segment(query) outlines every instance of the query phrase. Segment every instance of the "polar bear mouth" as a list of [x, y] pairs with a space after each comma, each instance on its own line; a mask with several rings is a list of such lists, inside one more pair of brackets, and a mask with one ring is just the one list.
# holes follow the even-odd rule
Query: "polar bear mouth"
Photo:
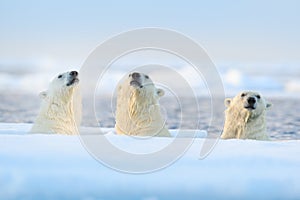
[[70, 86], [74, 85], [74, 84], [79, 82], [79, 79], [76, 77], [72, 78], [66, 85], [66, 86]]
[[140, 82], [136, 80], [133, 80], [130, 82], [130, 86], [141, 88], [143, 88], [143, 86]]
[[250, 110], [255, 110], [256, 109], [255, 105], [247, 105], [243, 107], [247, 109]]

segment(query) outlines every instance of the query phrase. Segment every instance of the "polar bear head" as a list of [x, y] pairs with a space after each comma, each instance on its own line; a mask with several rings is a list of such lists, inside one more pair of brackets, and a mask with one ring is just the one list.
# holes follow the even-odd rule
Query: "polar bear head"
[[145, 102], [145, 98], [146, 99], [151, 101], [146, 103], [151, 104], [155, 104], [158, 102], [159, 98], [163, 96], [164, 94], [164, 90], [156, 88], [153, 82], [149, 76], [142, 73], [135, 72], [131, 73], [130, 73], [123, 83], [119, 85], [118, 90], [119, 90], [119, 94], [127, 96], [129, 95], [130, 99], [131, 102], [140, 103], [141, 103]]
[[[116, 128], [118, 133], [123, 133], [131, 135], [152, 135], [158, 132], [161, 132], [164, 128], [165, 121], [161, 115], [160, 111], [159, 98], [164, 95], [164, 90], [155, 87], [154, 83], [148, 75], [142, 73], [135, 72], [128, 74], [128, 75], [118, 86], [117, 106], [116, 117]], [[164, 130], [163, 132], [168, 132]]]
[[33, 125], [31, 132], [55, 133], [70, 134], [76, 134], [81, 121], [81, 99], [79, 87], [79, 80], [77, 71], [70, 71], [68, 72], [62, 73], [53, 78], [49, 85], [48, 90], [40, 93], [39, 95], [42, 99], [42, 102], [40, 110], [34, 125]]
[[51, 98], [56, 97], [60, 97], [56, 99], [58, 99], [63, 101], [67, 101], [71, 100], [71, 97], [73, 94], [74, 89], [76, 88], [79, 82], [78, 76], [78, 72], [76, 71], [72, 71], [68, 72], [62, 73], [53, 78], [49, 85], [49, 87], [47, 91], [45, 91], [41, 92], [39, 96], [43, 99]]
[[241, 92], [232, 99], [230, 98], [226, 98], [224, 103], [227, 108], [235, 108], [241, 112], [247, 114], [251, 118], [255, 118], [261, 115], [267, 109], [271, 107], [271, 104], [267, 102], [266, 101], [259, 93], [250, 91], [245, 91]]
[[268, 138], [266, 131], [265, 111], [272, 106], [267, 102], [259, 93], [250, 91], [241, 92], [233, 98], [229, 98], [225, 99], [224, 103], [227, 108], [225, 112], [225, 123], [223, 132], [221, 137], [225, 139], [231, 138], [252, 139], [256, 139], [263, 140]]

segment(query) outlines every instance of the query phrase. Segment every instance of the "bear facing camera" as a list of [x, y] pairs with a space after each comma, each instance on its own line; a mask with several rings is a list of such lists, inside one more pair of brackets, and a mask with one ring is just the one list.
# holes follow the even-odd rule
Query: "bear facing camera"
[[164, 90], [156, 88], [153, 82], [148, 75], [142, 73], [134, 72], [126, 76], [124, 80], [118, 85], [117, 97], [116, 116], [116, 120], [115, 129], [118, 134], [123, 134], [137, 136], [163, 136], [170, 137], [170, 133], [165, 127], [165, 119], [162, 117], [159, 102], [159, 98], [164, 95]]
[[267, 109], [271, 107], [271, 104], [267, 102], [259, 93], [250, 91], [245, 91], [240, 93], [232, 99], [229, 98], [225, 99], [225, 105], [227, 108], [225, 111], [225, 122], [223, 132], [220, 138], [226, 139], [230, 139], [234, 138], [241, 139], [247, 139], [266, 140], [270, 139], [266, 133], [266, 123], [265, 114]]
[[81, 102], [81, 98], [79, 88], [79, 80], [77, 71], [70, 71], [58, 75], [50, 82], [48, 90], [41, 92], [39, 96], [42, 100], [41, 106], [38, 115], [34, 124], [31, 130], [32, 133], [56, 133], [72, 135], [78, 133], [78, 129], [80, 125], [81, 121], [81, 111], [82, 107]]

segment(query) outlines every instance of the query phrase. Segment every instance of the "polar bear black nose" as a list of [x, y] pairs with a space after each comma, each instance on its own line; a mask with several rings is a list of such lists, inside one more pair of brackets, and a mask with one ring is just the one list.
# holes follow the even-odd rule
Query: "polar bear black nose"
[[135, 78], [133, 79], [138, 78], [140, 77], [140, 74], [136, 72], [132, 73], [132, 78]]
[[71, 71], [70, 74], [72, 76], [77, 76], [78, 74], [78, 72], [76, 71]]
[[256, 103], [256, 99], [253, 97], [249, 97], [247, 100], [250, 105], [252, 105]]

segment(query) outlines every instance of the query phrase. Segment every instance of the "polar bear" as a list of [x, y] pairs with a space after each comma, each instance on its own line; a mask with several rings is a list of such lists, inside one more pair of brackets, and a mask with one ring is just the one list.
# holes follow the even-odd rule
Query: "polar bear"
[[240, 93], [232, 99], [226, 98], [224, 102], [227, 108], [225, 112], [225, 122], [223, 132], [220, 138], [227, 139], [233, 138], [242, 139], [249, 139], [264, 140], [268, 140], [268, 136], [266, 133], [266, 126], [265, 113], [267, 109], [271, 107], [271, 104], [267, 102], [259, 93], [250, 91], [245, 91]]
[[159, 98], [164, 95], [164, 90], [156, 88], [149, 76], [142, 73], [134, 72], [128, 75], [118, 86], [117, 96], [116, 119], [115, 129], [118, 134], [124, 134], [138, 136], [163, 136], [170, 137], [170, 133], [165, 126], [165, 121], [160, 112]]
[[50, 82], [48, 90], [40, 93], [39, 95], [42, 99], [41, 107], [39, 113], [33, 126], [31, 130], [32, 133], [48, 133], [73, 134], [77, 134], [81, 121], [81, 99], [79, 87], [78, 71], [70, 71], [58, 75]]

